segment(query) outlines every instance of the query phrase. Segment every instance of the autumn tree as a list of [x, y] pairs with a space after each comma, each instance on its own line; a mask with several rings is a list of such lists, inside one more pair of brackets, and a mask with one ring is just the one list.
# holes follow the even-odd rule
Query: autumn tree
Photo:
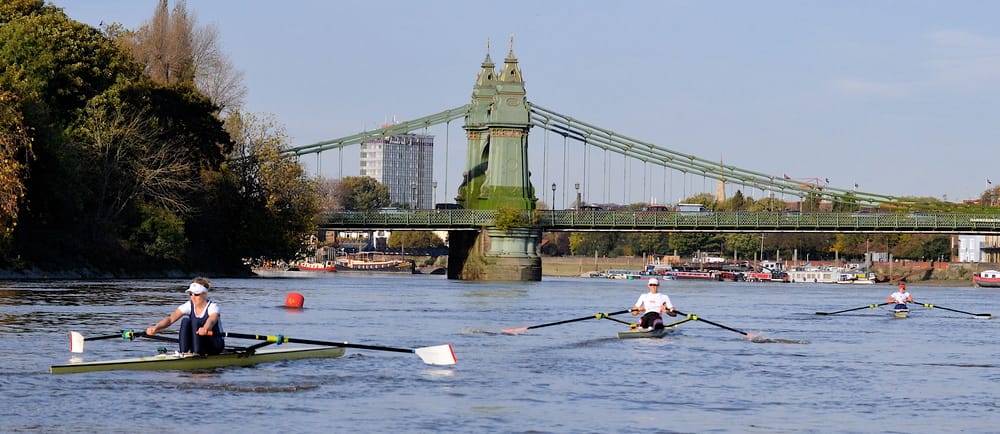
[[[271, 115], [261, 116], [240, 112], [232, 112], [224, 124], [234, 143], [226, 168], [220, 175], [209, 180], [210, 196], [222, 206], [211, 217], [225, 223], [226, 242], [233, 245], [234, 251], [246, 257], [265, 257], [277, 259], [293, 259], [299, 253], [304, 238], [316, 231], [315, 220], [319, 212], [318, 181], [309, 177], [295, 158], [281, 152], [289, 146], [286, 131]], [[254, 228], [250, 232], [242, 228]]]
[[31, 136], [23, 122], [23, 118], [17, 107], [17, 96], [9, 92], [0, 92], [0, 230], [0, 259], [7, 255], [10, 249], [9, 242], [18, 221], [20, 205], [25, 193], [25, 179], [27, 175], [27, 164], [31, 157]]
[[115, 34], [138, 62], [144, 66], [144, 73], [156, 82], [164, 85], [187, 84], [194, 86], [214, 103], [222, 115], [241, 108], [246, 92], [243, 82], [243, 72], [237, 69], [219, 47], [218, 29], [213, 26], [198, 26], [194, 15], [188, 11], [184, 0], [177, 1], [171, 10], [167, 0], [161, 0], [156, 7], [152, 18], [135, 31], [127, 31]]

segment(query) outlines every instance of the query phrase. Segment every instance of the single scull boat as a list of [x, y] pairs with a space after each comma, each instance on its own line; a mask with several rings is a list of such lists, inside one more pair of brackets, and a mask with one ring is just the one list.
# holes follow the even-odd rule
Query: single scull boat
[[642, 338], [661, 338], [666, 335], [675, 331], [675, 327], [663, 327], [665, 328], [653, 329], [649, 329], [635, 328], [628, 331], [618, 332], [617, 336], [621, 339]]
[[247, 366], [260, 363], [310, 358], [337, 358], [343, 356], [346, 351], [344, 347], [308, 347], [258, 350], [253, 352], [234, 352], [215, 355], [200, 355], [188, 353], [166, 353], [153, 356], [113, 360], [86, 362], [73, 362], [63, 365], [54, 365], [50, 367], [50, 373], [56, 374], [119, 370], [187, 370], [206, 369], [230, 366]]

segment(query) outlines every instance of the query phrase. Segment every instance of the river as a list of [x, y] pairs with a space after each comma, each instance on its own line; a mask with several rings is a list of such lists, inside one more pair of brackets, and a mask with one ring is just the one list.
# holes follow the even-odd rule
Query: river
[[[596, 319], [532, 329], [517, 335], [499, 333], [507, 328], [540, 324], [628, 308], [645, 289], [644, 282], [547, 277], [541, 282], [461, 282], [430, 275], [352, 275], [341, 273], [319, 278], [216, 279], [210, 296], [222, 306], [226, 331], [409, 348], [452, 343], [459, 363], [453, 366], [427, 366], [415, 354], [351, 349], [344, 358], [303, 360], [202, 371], [122, 371], [53, 375], [47, 368], [69, 361], [67, 332], [73, 330], [92, 337], [148, 327], [185, 300], [185, 280], [0, 281], [0, 358], [2, 362], [0, 431], [11, 432], [305, 432], [427, 433], [788, 432], [842, 433], [998, 432], [1000, 428], [1000, 322], [949, 311], [912, 306], [910, 319], [892, 319], [884, 307], [831, 315], [814, 314], [880, 303], [895, 288], [887, 286], [667, 281], [660, 287], [681, 310], [740, 332], [699, 321], [689, 321], [663, 339], [617, 340], [622, 324]], [[915, 300], [974, 313], [998, 313], [997, 289], [911, 286]], [[114, 340], [88, 341], [83, 358], [93, 360], [148, 355], [163, 342]], [[304, 295], [305, 308], [298, 312], [280, 307], [290, 291]], [[751, 340], [739, 332], [762, 335]]]

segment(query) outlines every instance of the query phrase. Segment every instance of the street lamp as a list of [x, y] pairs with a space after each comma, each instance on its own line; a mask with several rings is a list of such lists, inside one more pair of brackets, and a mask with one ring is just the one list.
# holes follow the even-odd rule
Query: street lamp
[[436, 202], [436, 189], [438, 185], [438, 183], [436, 180], [432, 182], [432, 187], [434, 192], [433, 197], [434, 195], [432, 202]]
[[416, 191], [417, 187], [416, 182], [411, 182], [410, 185], [412, 194], [411, 198], [412, 202], [412, 209], [417, 209], [417, 202]]
[[552, 194], [552, 199], [553, 197], [552, 203], [550, 208], [553, 219], [554, 221], [555, 200], [555, 195], [557, 187], [556, 183], [553, 182], [551, 186]]
[[581, 201], [580, 187], [580, 183], [576, 181], [575, 185], [576, 193], [576, 200], [575, 209], [578, 210], [580, 209]]

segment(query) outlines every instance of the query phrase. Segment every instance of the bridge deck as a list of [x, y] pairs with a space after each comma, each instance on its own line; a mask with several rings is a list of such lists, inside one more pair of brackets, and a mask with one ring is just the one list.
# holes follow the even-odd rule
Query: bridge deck
[[[765, 212], [681, 212], [537, 210], [523, 213], [522, 218], [546, 231], [705, 232], [804, 232], [883, 233], [930, 233], [1000, 235], [1000, 214], [906, 214], [810, 213], [792, 214]], [[495, 211], [483, 210], [394, 210], [390, 212], [377, 211], [328, 213], [320, 228], [328, 230], [474, 230], [495, 225]]]

